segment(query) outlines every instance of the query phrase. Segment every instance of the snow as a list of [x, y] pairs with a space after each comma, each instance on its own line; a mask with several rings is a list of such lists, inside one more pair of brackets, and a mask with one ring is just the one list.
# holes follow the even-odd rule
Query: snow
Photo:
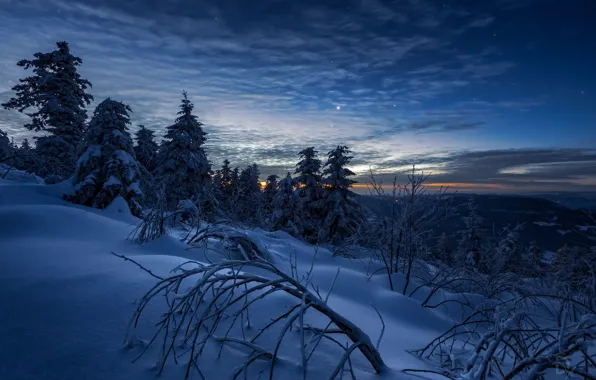
[[551, 227], [559, 225], [558, 223], [550, 222], [546, 222], [538, 221], [540, 222], [535, 222], [533, 223], [539, 226], [546, 227]]
[[[0, 180], [0, 305], [0, 334], [2, 338], [0, 364], [1, 379], [148, 379], [157, 360], [157, 349], [151, 350], [136, 363], [130, 363], [139, 353], [140, 347], [124, 348], [125, 332], [136, 301], [157, 281], [135, 266], [111, 254], [113, 252], [130, 257], [160, 275], [165, 275], [174, 267], [190, 259], [207, 262], [207, 250], [191, 249], [173, 237], [165, 237], [141, 246], [126, 239], [139, 220], [128, 213], [124, 199], [118, 198], [105, 210], [92, 209], [64, 202], [60, 196], [71, 186], [68, 181], [52, 186]], [[378, 317], [371, 304], [379, 310], [387, 326], [379, 350], [390, 370], [386, 378], [411, 378], [397, 370], [405, 368], [425, 368], [426, 364], [405, 350], [421, 347], [451, 325], [440, 311], [421, 308], [417, 299], [405, 297], [388, 289], [383, 276], [375, 276], [369, 281], [365, 265], [359, 261], [332, 257], [330, 252], [320, 247], [317, 251], [282, 232], [270, 233], [258, 229], [244, 232], [267, 249], [281, 270], [290, 273], [290, 256], [294, 254], [300, 270], [306, 272], [314, 258], [313, 283], [319, 286], [321, 294], [326, 294], [339, 267], [340, 272], [328, 305], [357, 325], [376, 343], [381, 327]], [[232, 369], [242, 362], [247, 350], [230, 345], [224, 348], [222, 358], [216, 359], [217, 349], [206, 350], [201, 369], [207, 379], [228, 378]], [[309, 379], [327, 378], [342, 353], [331, 346], [322, 346], [324, 351], [309, 370]], [[287, 355], [276, 367], [276, 377], [282, 379], [301, 378], [300, 356]], [[157, 305], [142, 321], [133, 338], [137, 343], [150, 340], [162, 305]], [[268, 321], [272, 312], [285, 307], [287, 299], [273, 296], [253, 312], [250, 319]], [[373, 374], [362, 356], [357, 354], [353, 360], [358, 379], [383, 378]], [[182, 365], [168, 363], [162, 379], [183, 379]], [[299, 346], [299, 335], [290, 334], [295, 340], [284, 340], [284, 346]]]
[[562, 230], [558, 229], [558, 230], [555, 231], [560, 234], [562, 236], [564, 236], [569, 233], [573, 231], [567, 230]]
[[21, 182], [24, 183], [35, 183], [42, 184], [44, 183], [44, 179], [33, 174], [20, 170], [18, 170], [5, 164], [0, 164], [0, 178], [2, 179]]
[[580, 232], [588, 232], [589, 230], [596, 229], [596, 226], [588, 225], [577, 225], [576, 227], [578, 228]]

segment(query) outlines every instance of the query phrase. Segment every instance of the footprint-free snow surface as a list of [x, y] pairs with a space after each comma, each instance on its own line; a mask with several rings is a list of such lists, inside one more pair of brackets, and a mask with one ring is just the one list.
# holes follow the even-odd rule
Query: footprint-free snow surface
[[[150, 347], [140, 359], [134, 361], [142, 351], [143, 342], [149, 342], [155, 331], [154, 325], [165, 310], [165, 300], [156, 299], [132, 334], [139, 344], [125, 347], [127, 327], [138, 300], [158, 281], [132, 263], [113, 256], [111, 252], [129, 257], [155, 273], [165, 277], [172, 268], [190, 259], [202, 262], [223, 260], [224, 256], [210, 250], [189, 247], [174, 236], [164, 237], [142, 246], [126, 239], [139, 221], [128, 213], [125, 205], [117, 201], [104, 211], [69, 204], [60, 198], [67, 189], [65, 184], [49, 185], [0, 180], [0, 380], [150, 379], [157, 377], [160, 343]], [[267, 250], [280, 270], [290, 274], [290, 258], [296, 258], [298, 270], [305, 273], [314, 261], [313, 282], [322, 294], [327, 294], [339, 267], [340, 272], [328, 302], [330, 307], [357, 325], [376, 343], [382, 326], [372, 304], [379, 310], [386, 326], [379, 350], [389, 369], [384, 375], [375, 375], [367, 361], [358, 351], [351, 357], [355, 376], [359, 379], [412, 378], [400, 371], [405, 368], [424, 368], [426, 364], [406, 351], [423, 346], [451, 325], [449, 320], [439, 312], [420, 307], [420, 301], [389, 290], [384, 277], [380, 275], [369, 278], [370, 269], [367, 262], [334, 257], [325, 249], [315, 249], [281, 232], [269, 233], [258, 229], [245, 232]], [[198, 364], [205, 379], [227, 379], [249, 354], [245, 347], [226, 346], [219, 352], [219, 343], [213, 342], [204, 352]], [[302, 379], [299, 332], [290, 332], [283, 342], [274, 377], [280, 379]], [[325, 343], [317, 350], [306, 375], [310, 379], [328, 379], [343, 352], [336, 346]], [[279, 314], [294, 300], [276, 294], [255, 304], [250, 315], [253, 326], [263, 325]], [[168, 361], [160, 379], [184, 379], [185, 363], [183, 356], [179, 362]], [[255, 363], [248, 375], [249, 379], [258, 378], [264, 364]], [[271, 334], [262, 337], [262, 345], [270, 345], [277, 339], [274, 329]], [[191, 371], [191, 379], [201, 378], [197, 371]], [[268, 369], [261, 378], [269, 378]], [[344, 378], [352, 378], [346, 371]], [[317, 324], [314, 316], [310, 323]]]

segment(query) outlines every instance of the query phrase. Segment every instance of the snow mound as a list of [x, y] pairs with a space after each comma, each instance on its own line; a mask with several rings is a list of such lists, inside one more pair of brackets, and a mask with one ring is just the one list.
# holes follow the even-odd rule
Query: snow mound
[[31, 183], [42, 184], [44, 183], [44, 179], [40, 177], [30, 173], [20, 170], [18, 170], [5, 164], [0, 164], [0, 178], [5, 180], [16, 181], [22, 183]]
[[[166, 276], [175, 267], [189, 260], [204, 262], [218, 258], [213, 252], [222, 247], [214, 243], [206, 248], [192, 248], [172, 237], [164, 237], [145, 245], [138, 245], [126, 239], [137, 220], [125, 211], [124, 199], [117, 200], [105, 210], [97, 210], [67, 203], [60, 198], [71, 185], [67, 182], [51, 186], [0, 180], [0, 293], [1, 379], [88, 379], [138, 380], [154, 377], [159, 348], [151, 349], [137, 361], [133, 362], [151, 339], [157, 322], [165, 309], [165, 300], [148, 309], [129, 341], [124, 344], [128, 323], [135, 308], [135, 302], [158, 281], [135, 265], [111, 254], [112, 252], [129, 257], [159, 276]], [[281, 232], [269, 233], [259, 229], [243, 232], [274, 256], [276, 267], [289, 274], [295, 265], [303, 274], [312, 266], [312, 282], [323, 296], [329, 292], [339, 267], [339, 274], [328, 302], [329, 306], [362, 329], [375, 343], [381, 331], [379, 319], [371, 304], [378, 308], [387, 326], [379, 350], [385, 362], [391, 369], [386, 376], [375, 376], [362, 354], [354, 355], [352, 362], [357, 379], [413, 378], [398, 371], [404, 368], [426, 368], [426, 364], [405, 351], [423, 346], [449, 326], [449, 321], [439, 311], [422, 308], [416, 300], [388, 290], [380, 275], [368, 280], [367, 266], [359, 261], [333, 257], [330, 251], [304, 244]], [[249, 353], [245, 348], [225, 345], [219, 357], [220, 344], [208, 344], [200, 364], [206, 379], [228, 378], [235, 367], [241, 364]], [[291, 331], [282, 348], [282, 359], [276, 366], [276, 379], [302, 379], [300, 357], [292, 354], [299, 346], [300, 334]], [[308, 379], [327, 378], [342, 352], [330, 343], [321, 345], [320, 356], [308, 373]], [[262, 300], [250, 315], [254, 325], [268, 321], [273, 314], [286, 309], [289, 297], [276, 296]], [[183, 379], [185, 365], [168, 362], [161, 377], [166, 380]], [[190, 379], [201, 378], [195, 372]]]

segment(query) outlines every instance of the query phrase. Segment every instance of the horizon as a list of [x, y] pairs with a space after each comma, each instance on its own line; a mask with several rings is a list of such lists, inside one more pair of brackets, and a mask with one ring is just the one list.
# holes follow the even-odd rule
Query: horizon
[[[596, 99], [595, 51], [588, 50], [596, 31], [588, 18], [596, 3], [584, 0], [565, 6], [555, 2], [492, 0], [477, 4], [460, 1], [437, 2], [422, 0], [408, 3], [384, 0], [302, 2], [289, 6], [287, 1], [224, 2], [179, 0], [176, 4], [165, 2], [94, 0], [83, 2], [72, 0], [0, 0], [0, 31], [6, 41], [0, 48], [0, 104], [12, 96], [11, 86], [31, 73], [16, 66], [18, 60], [31, 58], [34, 53], [54, 50], [56, 41], [67, 40], [74, 55], [84, 59], [78, 71], [93, 84], [94, 103], [87, 108], [89, 117], [96, 105], [108, 96], [131, 106], [132, 133], [143, 123], [161, 138], [166, 127], [174, 122], [183, 89], [187, 91], [208, 136], [206, 151], [216, 170], [226, 157], [236, 166], [259, 163], [263, 177], [293, 171], [300, 149], [315, 145], [323, 162], [333, 145], [348, 145], [354, 157], [350, 168], [358, 174], [355, 191], [361, 193], [370, 167], [379, 180], [391, 184], [395, 175], [402, 184], [412, 167], [433, 173], [427, 183], [432, 189], [445, 185], [458, 192], [510, 194], [596, 191], [596, 112], [592, 109]], [[22, 128], [27, 116], [0, 108], [0, 127], [18, 142], [36, 135]]]

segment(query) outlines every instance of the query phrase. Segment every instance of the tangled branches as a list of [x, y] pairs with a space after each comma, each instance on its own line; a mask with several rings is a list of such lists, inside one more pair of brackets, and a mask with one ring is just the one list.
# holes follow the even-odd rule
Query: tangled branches
[[479, 308], [462, 321], [453, 326], [422, 349], [415, 351], [416, 354], [427, 359], [438, 359], [440, 366], [447, 370], [446, 376], [451, 378], [481, 380], [494, 375], [506, 379], [522, 378], [527, 379], [540, 379], [548, 369], [581, 376], [585, 379], [596, 379], [592, 374], [596, 369], [594, 348], [589, 346], [596, 341], [596, 314], [586, 305], [571, 298], [542, 295], [523, 295], [510, 301], [492, 302]]
[[[362, 330], [328, 306], [325, 298], [308, 290], [310, 274], [303, 283], [280, 271], [271, 263], [261, 260], [249, 261], [226, 261], [218, 264], [204, 265], [196, 262], [186, 263], [176, 268], [171, 276], [162, 279], [141, 298], [129, 328], [135, 328], [148, 305], [161, 296], [165, 296], [168, 308], [157, 324], [157, 331], [141, 355], [153, 344], [161, 340], [160, 361], [160, 374], [169, 359], [188, 358], [185, 375], [187, 379], [193, 368], [201, 374], [199, 361], [208, 342], [218, 341], [221, 345], [230, 344], [242, 346], [250, 351], [242, 365], [234, 370], [234, 378], [248, 373], [250, 367], [257, 361], [265, 361], [269, 369], [269, 379], [273, 378], [275, 365], [278, 360], [281, 345], [289, 330], [296, 326], [300, 334], [300, 352], [302, 363], [303, 378], [306, 378], [308, 362], [321, 342], [325, 341], [341, 347], [343, 353], [329, 378], [333, 379], [344, 370], [347, 363], [352, 374], [351, 355], [356, 349], [362, 353], [376, 373], [384, 372], [386, 367], [376, 347]], [[276, 293], [284, 293], [296, 301], [282, 313], [276, 316], [249, 337], [250, 325], [249, 311], [256, 303]], [[324, 328], [312, 326], [306, 322], [307, 312], [315, 312], [329, 321]], [[273, 345], [267, 345], [267, 340], [260, 338], [275, 331], [279, 331]], [[264, 273], [264, 276], [248, 273], [247, 270]], [[193, 263], [192, 269], [184, 268]], [[185, 287], [190, 281], [193, 285]], [[185, 352], [178, 352], [183, 347]]]
[[222, 224], [206, 224], [197, 226], [196, 230], [190, 232], [183, 238], [187, 243], [194, 246], [208, 244], [209, 240], [215, 240], [223, 243], [226, 252], [228, 256], [227, 259], [245, 261], [261, 260], [265, 261], [272, 262], [272, 258], [265, 247], [263, 247], [252, 239], [244, 231]]

